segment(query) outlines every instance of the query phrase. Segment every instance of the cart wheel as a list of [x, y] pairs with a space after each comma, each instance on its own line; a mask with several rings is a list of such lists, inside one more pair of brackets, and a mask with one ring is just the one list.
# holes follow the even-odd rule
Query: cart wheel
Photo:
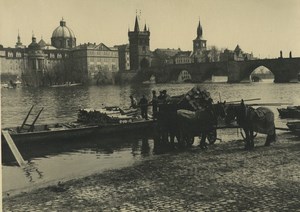
[[217, 138], [217, 131], [215, 130], [213, 130], [208, 133], [207, 138], [209, 142], [209, 144], [214, 144]]

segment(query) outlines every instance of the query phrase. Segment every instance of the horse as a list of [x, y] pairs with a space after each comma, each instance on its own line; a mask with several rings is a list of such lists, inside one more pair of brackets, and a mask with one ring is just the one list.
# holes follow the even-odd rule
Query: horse
[[208, 137], [209, 142], [213, 144], [216, 139], [216, 131], [215, 126], [217, 125], [217, 121], [218, 117], [225, 118], [224, 104], [218, 103], [204, 109], [195, 111], [184, 109], [178, 108], [178, 105], [170, 104], [164, 106], [163, 111], [159, 111], [158, 122], [158, 129], [162, 143], [168, 143], [170, 137], [170, 143], [174, 146], [174, 141], [176, 136], [179, 146], [182, 147], [190, 146], [193, 144], [195, 136], [201, 136], [200, 148], [204, 149], [207, 148], [206, 142], [205, 142]]
[[209, 143], [212, 144], [215, 142], [217, 135], [216, 131], [216, 127], [218, 123], [218, 118], [225, 118], [224, 103], [218, 103], [216, 104], [212, 104], [211, 107], [208, 107], [201, 110], [194, 111], [186, 110], [181, 110], [183, 109], [177, 111], [177, 122], [179, 134], [179, 142], [184, 146], [190, 146], [193, 144], [195, 136], [200, 136], [201, 138], [199, 147], [202, 149], [206, 149], [207, 147], [206, 139], [208, 139]]
[[270, 146], [271, 143], [276, 141], [276, 133], [274, 119], [274, 114], [269, 108], [263, 107], [259, 107], [255, 110], [253, 107], [244, 105], [242, 100], [241, 104], [235, 105], [227, 105], [225, 111], [226, 111], [225, 122], [226, 124], [230, 124], [232, 122], [236, 119], [238, 125], [242, 128], [245, 133], [245, 137], [243, 136], [245, 140], [245, 150], [254, 149], [254, 136], [255, 138], [254, 132], [268, 135], [265, 142], [265, 146]]

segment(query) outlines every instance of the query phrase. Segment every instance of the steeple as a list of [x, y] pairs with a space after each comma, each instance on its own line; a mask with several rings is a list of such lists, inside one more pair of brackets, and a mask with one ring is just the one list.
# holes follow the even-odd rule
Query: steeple
[[19, 31], [18, 29], [18, 34], [17, 39], [18, 43], [21, 43], [21, 39], [20, 36]]
[[17, 41], [15, 47], [17, 48], [24, 47], [22, 45], [21, 38], [19, 33], [19, 29], [18, 32]]
[[203, 38], [202, 37], [203, 32], [202, 27], [200, 23], [200, 19], [199, 22], [197, 30], [197, 39]]
[[145, 31], [147, 31], [147, 27], [145, 23], [144, 30]]
[[139, 29], [138, 17], [136, 15], [135, 24], [134, 31], [137, 32], [141, 31]]

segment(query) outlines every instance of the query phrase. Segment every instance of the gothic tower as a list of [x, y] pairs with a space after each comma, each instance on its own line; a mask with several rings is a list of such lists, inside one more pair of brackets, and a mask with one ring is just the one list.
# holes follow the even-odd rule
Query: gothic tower
[[150, 66], [151, 62], [151, 54], [149, 45], [150, 37], [150, 32], [145, 23], [144, 30], [140, 30], [139, 25], [138, 17], [136, 16], [135, 22], [134, 31], [128, 31], [129, 43], [130, 63], [130, 69], [133, 70], [137, 71], [144, 70]]
[[193, 51], [196, 52], [200, 53], [201, 51], [206, 50], [206, 40], [204, 40], [202, 36], [203, 34], [202, 25], [201, 27], [200, 21], [199, 19], [199, 22], [197, 30], [197, 35], [196, 39], [193, 40]]
[[194, 62], [205, 62], [206, 60], [206, 40], [203, 39], [203, 32], [202, 27], [199, 19], [199, 23], [197, 29], [197, 36], [193, 41], [193, 52]]

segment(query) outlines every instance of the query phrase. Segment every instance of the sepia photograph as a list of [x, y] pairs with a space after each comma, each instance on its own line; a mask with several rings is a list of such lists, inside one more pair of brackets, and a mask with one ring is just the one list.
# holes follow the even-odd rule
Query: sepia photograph
[[213, 211], [300, 211], [300, 40], [300, 0], [84, 0], [0, 0], [0, 62], [1, 96], [1, 211]]

